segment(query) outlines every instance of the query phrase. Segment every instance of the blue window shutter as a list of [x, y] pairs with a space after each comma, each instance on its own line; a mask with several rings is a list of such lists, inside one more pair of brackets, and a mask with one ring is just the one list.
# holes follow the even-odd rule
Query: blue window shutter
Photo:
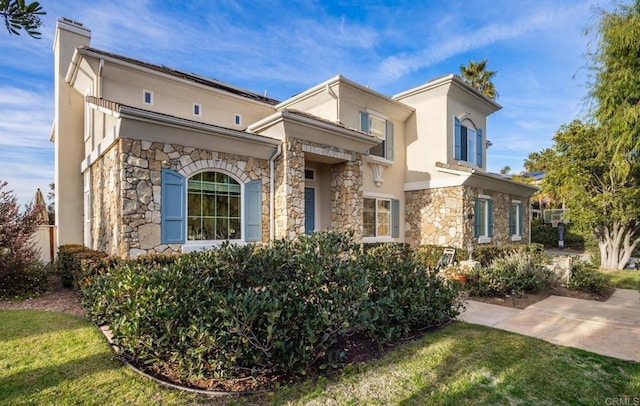
[[369, 133], [369, 114], [365, 112], [360, 112], [360, 131], [361, 131], [365, 133]]
[[521, 204], [518, 205], [519, 217], [518, 215], [519, 223], [519, 235], [522, 236], [523, 234], [523, 228], [524, 222], [523, 213], [524, 215], [523, 205]]
[[483, 139], [482, 134], [482, 129], [478, 127], [476, 135], [477, 139], [476, 144], [477, 157], [476, 162], [477, 166], [482, 167], [483, 165], [483, 147], [484, 145], [482, 139]]
[[510, 204], [509, 209], [509, 235], [514, 235], [516, 234], [515, 230], [516, 224], [515, 219], [516, 221], [516, 214], [517, 214], [515, 209], [516, 207], [514, 204]]
[[480, 209], [480, 204], [479, 200], [475, 199], [474, 214], [475, 212], [474, 219], [474, 237], [477, 237], [476, 238], [480, 236], [480, 217], [479, 213]]
[[400, 203], [398, 199], [391, 199], [391, 234], [392, 238], [400, 238]]
[[459, 160], [461, 160], [461, 125], [460, 120], [456, 117], [454, 115], [454, 159]]
[[253, 180], [245, 185], [245, 241], [262, 241], [262, 180]]
[[487, 201], [488, 221], [488, 237], [492, 237], [494, 233], [494, 229], [493, 218], [494, 218], [493, 213], [493, 203], [492, 199]]
[[185, 228], [186, 182], [185, 177], [174, 171], [166, 169], [162, 169], [161, 176], [161, 242], [164, 244], [181, 244], [185, 242]]
[[385, 158], [389, 160], [394, 160], [394, 128], [393, 123], [387, 120], [386, 123], [386, 142], [385, 147], [386, 149], [385, 154]]

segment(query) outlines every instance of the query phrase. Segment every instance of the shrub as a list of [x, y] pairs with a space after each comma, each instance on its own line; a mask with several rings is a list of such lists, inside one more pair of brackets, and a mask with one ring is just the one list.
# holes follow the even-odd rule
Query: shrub
[[611, 286], [609, 279], [603, 274], [582, 261], [576, 261], [573, 265], [571, 277], [567, 283], [567, 288], [583, 291], [594, 294], [603, 295]]
[[[416, 247], [414, 253], [417, 263], [427, 269], [435, 269], [438, 267], [438, 263], [444, 252], [444, 249], [449, 247], [445, 247], [434, 245], [421, 245]], [[468, 259], [468, 251], [463, 249], [456, 248], [454, 261], [460, 262]]]
[[490, 245], [484, 245], [476, 247], [473, 252], [473, 259], [479, 262], [484, 267], [488, 267], [495, 259], [502, 257], [507, 256], [513, 253], [526, 253], [530, 254], [533, 261], [538, 262], [542, 262], [544, 259], [544, 245], [533, 243], [531, 244], [515, 244], [498, 246]]
[[554, 273], [535, 260], [534, 256], [529, 253], [516, 251], [510, 253], [503, 257], [499, 257], [494, 260], [489, 267], [483, 268], [471, 269], [467, 274], [468, 283], [467, 285], [471, 294], [482, 296], [502, 296], [510, 294], [514, 291], [519, 293], [526, 292], [538, 292], [550, 286], [554, 279]]
[[[542, 218], [537, 218], [532, 220], [531, 225], [531, 241], [537, 243], [541, 244], [545, 247], [550, 248], [558, 248], [558, 229], [549, 224], [545, 224]], [[564, 237], [564, 247], [569, 248], [583, 250], [586, 244], [584, 234], [581, 230], [574, 228], [570, 223], [566, 225]]]
[[20, 212], [16, 197], [12, 191], [2, 190], [7, 186], [6, 182], [0, 181], [0, 298], [27, 295], [43, 292], [46, 288], [47, 280], [47, 269], [39, 261], [39, 253], [32, 239], [33, 235], [37, 229], [38, 225], [37, 212], [39, 208], [30, 204], [26, 206], [24, 211]]
[[429, 270], [419, 264], [413, 251], [407, 246], [400, 244], [385, 244], [369, 250], [361, 257], [361, 264], [367, 271], [369, 286], [367, 333], [379, 343], [384, 344], [405, 336], [411, 331], [439, 325], [458, 316], [461, 305], [457, 300], [459, 284], [448, 283], [433, 270]]
[[411, 329], [440, 324], [457, 314], [456, 290], [431, 273], [415, 265], [415, 259], [402, 250], [380, 247], [376, 254], [362, 254], [359, 246], [352, 243], [348, 234], [317, 233], [294, 241], [278, 240], [264, 246], [223, 244], [218, 249], [168, 257], [143, 257], [133, 260], [104, 260], [96, 262], [83, 262], [78, 284], [89, 313], [94, 320], [110, 324], [116, 343], [127, 353], [159, 370], [170, 370], [184, 378], [244, 376], [256, 371], [302, 374], [310, 367], [327, 368], [341, 365], [344, 355], [341, 345], [347, 335], [367, 332], [381, 343], [400, 337]]
[[67, 287], [74, 287], [74, 281], [78, 280], [82, 271], [82, 267], [81, 266], [83, 261], [90, 261], [88, 262], [98, 261], [107, 257], [106, 253], [98, 251], [95, 251], [78, 244], [68, 244], [59, 246], [54, 267], [56, 272], [61, 276], [62, 284]]

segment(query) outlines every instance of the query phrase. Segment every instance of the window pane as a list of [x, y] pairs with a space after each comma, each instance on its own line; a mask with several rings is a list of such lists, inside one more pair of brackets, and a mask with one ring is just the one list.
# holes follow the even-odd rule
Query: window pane
[[369, 150], [369, 154], [385, 158], [385, 141], [384, 141]]
[[381, 119], [381, 118], [370, 115], [370, 134], [384, 140], [385, 138], [386, 124], [385, 120]]
[[479, 216], [479, 235], [482, 236], [487, 236], [487, 204], [486, 200], [479, 200], [479, 213], [476, 213], [477, 216]]
[[365, 198], [363, 201], [363, 237], [375, 237], [375, 199], [369, 199]]
[[377, 237], [386, 236], [390, 236], [390, 200], [377, 200]]
[[468, 150], [467, 131], [467, 127], [463, 126], [461, 126], [461, 160], [466, 161], [468, 161]]
[[227, 175], [217, 172], [204, 172], [194, 176], [188, 180], [188, 196], [187, 201], [188, 209], [188, 240], [202, 240], [241, 239], [241, 219], [240, 210], [241, 206], [240, 195], [240, 184]]
[[467, 161], [472, 163], [476, 163], [476, 133], [474, 129], [470, 128], [466, 128], [467, 132], [467, 142], [468, 146], [467, 153]]

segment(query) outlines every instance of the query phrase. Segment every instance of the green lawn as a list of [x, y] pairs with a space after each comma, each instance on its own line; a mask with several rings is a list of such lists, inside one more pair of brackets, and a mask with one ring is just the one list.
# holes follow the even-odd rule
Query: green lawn
[[624, 270], [620, 271], [615, 271], [605, 272], [605, 274], [609, 279], [614, 287], [618, 288], [631, 289], [636, 289], [636, 290], [640, 288], [640, 270]]
[[[403, 405], [444, 404], [552, 404], [563, 403], [606, 404], [607, 399], [640, 396], [640, 363], [627, 362], [550, 344], [543, 341], [484, 327], [462, 323], [453, 323], [414, 342], [401, 346], [380, 359], [364, 365], [350, 366], [340, 376], [302, 383], [280, 389], [273, 393], [254, 397], [231, 399], [233, 404], [399, 404]], [[198, 404], [224, 401], [168, 390], [135, 374], [115, 360], [100, 332], [88, 322], [67, 315], [35, 311], [0, 311], [0, 404]]]

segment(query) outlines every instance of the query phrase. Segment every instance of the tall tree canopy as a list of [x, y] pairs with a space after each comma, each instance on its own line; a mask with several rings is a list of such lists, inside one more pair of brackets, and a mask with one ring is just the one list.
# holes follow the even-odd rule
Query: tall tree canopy
[[592, 107], [588, 113], [588, 122], [575, 121], [560, 128], [556, 134], [552, 148], [530, 155], [525, 166], [538, 167], [547, 173], [542, 188], [564, 199], [570, 211], [569, 218], [593, 231], [599, 246], [602, 269], [622, 269], [628, 261], [633, 251], [640, 243], [640, 103], [640, 0], [634, 0], [632, 5], [620, 5], [612, 12], [601, 11], [597, 22], [594, 28], [596, 49], [588, 55], [592, 81], [589, 85], [589, 98]]
[[28, 4], [23, 0], [0, 0], [0, 15], [4, 19], [5, 25], [10, 34], [20, 35], [20, 30], [24, 30], [29, 36], [36, 38], [40, 38], [41, 34], [38, 30], [42, 23], [40, 16], [46, 14], [38, 2], [33, 2]]
[[594, 79], [590, 87], [589, 95], [594, 102], [593, 116], [601, 125], [609, 141], [608, 146], [614, 149], [615, 176], [624, 177], [631, 171], [635, 156], [640, 149], [640, 63], [640, 1], [636, 0], [630, 5], [622, 5], [614, 12], [601, 11], [601, 17], [597, 26], [597, 48], [590, 54], [592, 62], [591, 70], [594, 74]]
[[487, 97], [493, 100], [497, 100], [498, 94], [492, 80], [497, 72], [495, 71], [490, 71], [486, 69], [487, 59], [480, 62], [469, 61], [468, 66], [460, 65], [460, 73], [463, 80], [474, 88], [479, 91]]
[[570, 210], [569, 219], [588, 229], [592, 230], [598, 243], [601, 257], [601, 269], [622, 269], [629, 260], [633, 250], [640, 242], [640, 168], [636, 165], [634, 170], [623, 180], [614, 175], [616, 169], [613, 159], [616, 150], [607, 145], [609, 141], [597, 124], [577, 121], [562, 126], [555, 135], [552, 149], [553, 155], [547, 157], [547, 175], [542, 183], [544, 189], [564, 198]]

